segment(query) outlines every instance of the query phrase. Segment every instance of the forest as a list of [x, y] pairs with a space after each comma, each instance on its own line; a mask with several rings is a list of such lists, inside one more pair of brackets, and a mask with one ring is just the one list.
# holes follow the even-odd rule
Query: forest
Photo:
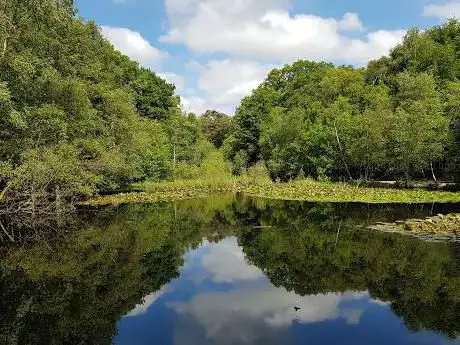
[[42, 0], [1, 0], [0, 5], [0, 38], [2, 49], [0, 60], [0, 180], [1, 197], [28, 200], [32, 203], [51, 198], [63, 200], [69, 198], [122, 188], [127, 183], [146, 179], [161, 180], [172, 178], [174, 161], [199, 163], [203, 153], [211, 146], [198, 131], [196, 116], [181, 114], [179, 99], [175, 94], [175, 87], [115, 50], [111, 44], [103, 38], [99, 28], [93, 21], [86, 22], [76, 17], [70, 1]]
[[366, 180], [453, 179], [458, 178], [458, 173], [460, 134], [459, 130], [460, 100], [460, 23], [454, 19], [442, 25], [425, 31], [413, 29], [408, 32], [403, 43], [393, 49], [390, 55], [371, 62], [364, 68], [358, 68], [305, 61], [300, 61], [272, 71], [261, 85], [249, 96], [243, 99], [236, 113], [237, 130], [225, 143], [227, 157], [232, 161], [235, 172], [260, 160], [264, 161], [272, 179], [286, 181], [298, 177], [309, 176], [319, 179]]
[[298, 61], [269, 73], [265, 81], [241, 102], [234, 117], [211, 110], [200, 116], [182, 111], [174, 86], [119, 52], [105, 39], [96, 23], [79, 18], [71, 0], [0, 0], [0, 200], [21, 200], [26, 210], [41, 202], [52, 200], [57, 204], [69, 200], [127, 189], [132, 183], [146, 181], [168, 181], [204, 178], [203, 170], [212, 168], [212, 175], [242, 175], [254, 166], [262, 166], [272, 181], [287, 181], [309, 177], [320, 181], [359, 180], [455, 180], [459, 178], [460, 150], [460, 22], [454, 19], [425, 31], [412, 29], [390, 55], [369, 63], [367, 67], [339, 66], [323, 62]]

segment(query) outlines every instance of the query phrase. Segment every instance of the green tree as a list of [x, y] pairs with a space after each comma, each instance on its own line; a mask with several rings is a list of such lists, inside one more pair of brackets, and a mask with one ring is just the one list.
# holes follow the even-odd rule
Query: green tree
[[227, 158], [232, 161], [237, 163], [236, 165], [242, 168], [246, 168], [254, 164], [260, 160], [260, 128], [262, 119], [268, 115], [270, 111], [276, 103], [276, 91], [262, 86], [254, 91], [252, 95], [243, 99], [240, 107], [237, 109], [235, 117], [236, 126], [235, 133], [229, 139], [227, 153]]
[[220, 148], [229, 135], [233, 132], [234, 128], [234, 123], [233, 118], [227, 115], [222, 113], [215, 110], [209, 110], [199, 117], [201, 129], [206, 139], [212, 143], [215, 147]]
[[388, 149], [392, 168], [404, 174], [405, 179], [424, 172], [435, 161], [442, 159], [447, 143], [448, 135], [448, 120], [443, 114], [440, 96], [436, 89], [436, 82], [431, 75], [424, 73], [413, 75], [405, 72], [397, 76], [398, 92], [396, 96], [397, 107], [390, 126]]
[[[57, 196], [56, 188], [60, 189], [59, 196], [71, 198], [83, 194], [118, 189], [133, 181], [149, 178], [156, 180], [170, 178], [171, 150], [171, 138], [168, 134], [166, 122], [171, 114], [179, 111], [179, 99], [174, 94], [175, 87], [160, 78], [152, 71], [144, 68], [116, 50], [102, 35], [97, 25], [93, 21], [86, 22], [76, 17], [72, 0], [5, 1], [1, 0], [0, 5], [0, 164], [0, 189], [9, 192], [1, 194], [16, 200], [39, 190], [43, 200]], [[52, 166], [62, 159], [62, 167]]]
[[166, 120], [169, 114], [169, 109], [177, 105], [177, 100], [174, 96], [175, 86], [168, 83], [154, 74], [150, 70], [142, 69], [139, 74], [139, 75], [130, 85], [135, 93], [136, 108], [141, 116], [151, 119], [158, 120]]

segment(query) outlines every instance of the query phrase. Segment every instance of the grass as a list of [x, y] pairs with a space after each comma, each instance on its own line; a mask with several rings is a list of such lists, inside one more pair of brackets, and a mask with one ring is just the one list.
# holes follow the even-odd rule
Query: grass
[[275, 199], [294, 200], [302, 200], [316, 202], [353, 202], [376, 203], [418, 203], [441, 202], [460, 202], [460, 193], [448, 192], [431, 191], [416, 189], [398, 189], [376, 188], [358, 187], [344, 183], [318, 182], [310, 180], [301, 180], [283, 184], [255, 185], [249, 186], [243, 191], [249, 194]]
[[95, 206], [114, 204], [137, 203], [142, 203], [158, 201], [168, 201], [181, 200], [204, 197], [211, 193], [228, 192], [233, 191], [232, 185], [211, 185], [198, 181], [185, 181], [183, 182], [165, 182], [157, 183], [147, 182], [143, 184], [136, 184], [132, 186], [138, 190], [144, 190], [143, 192], [123, 193], [92, 198], [83, 204]]
[[181, 164], [178, 168], [175, 176], [178, 181], [170, 182], [146, 182], [132, 185], [132, 189], [144, 191], [140, 193], [129, 193], [99, 197], [90, 200], [85, 204], [94, 205], [152, 202], [161, 200], [168, 201], [205, 197], [211, 193], [238, 192], [271, 199], [290, 200], [301, 200], [315, 202], [352, 202], [375, 203], [420, 203], [443, 202], [460, 202], [460, 193], [433, 191], [418, 189], [395, 189], [359, 187], [343, 183], [319, 182], [307, 179], [285, 183], [274, 183], [269, 179], [265, 166], [261, 163], [248, 169], [242, 176], [236, 177], [232, 175], [222, 153], [216, 150], [211, 150], [203, 163], [199, 166]]
[[315, 202], [352, 202], [375, 203], [419, 203], [442, 202], [460, 202], [460, 193], [420, 190], [373, 188], [358, 187], [343, 183], [321, 182], [306, 179], [287, 183], [273, 183], [267, 179], [257, 179], [257, 176], [246, 176], [240, 177], [230, 177], [201, 180], [194, 180], [170, 182], [147, 182], [133, 185], [133, 188], [143, 190], [141, 193], [130, 193], [99, 197], [90, 200], [86, 204], [95, 205], [147, 202], [162, 200], [168, 201], [204, 197], [210, 193], [227, 192], [239, 192], [271, 199], [290, 200], [299, 200]]

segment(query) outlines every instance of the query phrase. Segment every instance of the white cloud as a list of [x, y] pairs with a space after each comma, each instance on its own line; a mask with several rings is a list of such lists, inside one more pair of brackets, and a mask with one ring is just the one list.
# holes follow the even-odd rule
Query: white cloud
[[189, 67], [199, 73], [197, 84], [199, 90], [203, 93], [203, 97], [182, 97], [182, 101], [184, 108], [188, 111], [192, 111], [200, 114], [208, 109], [215, 109], [228, 114], [233, 114], [236, 106], [242, 98], [250, 94], [265, 78], [268, 72], [276, 66], [273, 65], [263, 64], [247, 60], [229, 58], [222, 60], [212, 60], [203, 65], [196, 62], [189, 63]]
[[358, 15], [354, 13], [346, 13], [343, 17], [339, 22], [339, 29], [343, 31], [363, 31], [364, 29], [363, 25]]
[[260, 269], [246, 263], [241, 247], [238, 246], [236, 238], [228, 238], [218, 243], [210, 246], [208, 252], [203, 256], [202, 261], [203, 268], [208, 271], [213, 281], [219, 283], [225, 282], [230, 283], [238, 281], [248, 281], [257, 280], [264, 277], [264, 275]]
[[[228, 343], [255, 343], [261, 335], [256, 334], [256, 330], [265, 329], [264, 333], [288, 326], [294, 322], [306, 324], [342, 318], [348, 325], [355, 325], [359, 323], [364, 310], [353, 308], [342, 308], [341, 304], [347, 301], [368, 297], [368, 293], [328, 294], [302, 297], [287, 291], [283, 288], [268, 287], [264, 289], [239, 289], [225, 292], [205, 293], [196, 296], [187, 302], [172, 303], [168, 305], [178, 313], [202, 325], [208, 338], [217, 340], [226, 339]], [[300, 308], [297, 312], [294, 307]]]
[[227, 105], [235, 104], [234, 103], [250, 93], [254, 89], [264, 80], [267, 74], [275, 66], [271, 65], [263, 65], [253, 61], [229, 59], [223, 60], [214, 60], [207, 63], [201, 72], [198, 82], [199, 89], [206, 92], [216, 104]]
[[103, 36], [111, 42], [120, 52], [143, 65], [144, 67], [153, 68], [157, 67], [168, 55], [150, 44], [140, 33], [126, 28], [103, 26], [101, 27]]
[[162, 73], [158, 73], [158, 76], [162, 78], [168, 82], [174, 84], [176, 87], [176, 92], [179, 92], [183, 90], [185, 86], [185, 81], [183, 77], [175, 73], [169, 72], [160, 72]]
[[186, 68], [189, 70], [193, 71], [198, 72], [202, 71], [203, 67], [204, 66], [197, 61], [195, 60], [191, 60], [186, 64]]
[[[166, 0], [171, 29], [161, 40], [168, 43], [184, 44], [193, 51], [210, 53], [223, 52], [234, 56], [261, 60], [289, 62], [302, 58], [313, 60], [331, 60], [359, 64], [364, 64], [370, 59], [386, 55], [393, 46], [402, 39], [405, 31], [380, 31], [376, 33], [369, 33], [364, 39], [351, 39], [344, 33], [350, 31], [363, 31], [363, 26], [357, 14], [347, 12], [341, 19], [325, 18], [308, 14], [291, 15], [288, 10], [290, 2], [283, 0], [260, 1], [256, 0], [239, 0], [231, 2], [220, 0], [187, 0], [185, 6], [181, 7], [178, 0]], [[355, 47], [359, 47], [359, 54], [354, 51]]]
[[222, 15], [222, 19], [226, 19], [238, 24], [239, 19], [242, 23], [254, 20], [261, 16], [268, 11], [280, 8], [286, 8], [289, 4], [290, 0], [235, 0], [231, 1], [225, 0], [165, 0], [168, 15], [172, 25], [175, 27], [181, 27], [188, 24], [193, 19], [196, 23], [202, 18], [212, 19], [214, 14], [218, 14]]
[[187, 112], [191, 112], [196, 114], [198, 115], [203, 114], [206, 110], [211, 109], [213, 109], [211, 104], [205, 99], [201, 97], [195, 96], [191, 96], [187, 97], [185, 96], [181, 96], [181, 101], [182, 109]]
[[460, 0], [453, 0], [447, 2], [443, 4], [429, 4], [424, 7], [424, 16], [435, 17], [442, 19], [449, 19], [455, 17], [460, 18]]
[[391, 49], [401, 42], [406, 33], [405, 31], [389, 31], [381, 30], [367, 34], [367, 38], [366, 41], [354, 39], [347, 42], [347, 49], [344, 50], [342, 56], [346, 61], [352, 61], [364, 63], [387, 54]]

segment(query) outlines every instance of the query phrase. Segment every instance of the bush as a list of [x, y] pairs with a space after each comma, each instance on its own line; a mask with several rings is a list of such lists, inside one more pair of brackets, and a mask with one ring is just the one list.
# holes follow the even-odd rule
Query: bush
[[29, 198], [38, 201], [46, 201], [50, 199], [72, 197], [82, 195], [89, 195], [94, 191], [98, 178], [95, 174], [89, 173], [81, 163], [78, 156], [78, 152], [76, 148], [65, 144], [56, 147], [31, 149], [25, 152], [22, 156], [22, 163], [18, 168], [13, 171], [13, 176], [14, 196], [24, 198]]

